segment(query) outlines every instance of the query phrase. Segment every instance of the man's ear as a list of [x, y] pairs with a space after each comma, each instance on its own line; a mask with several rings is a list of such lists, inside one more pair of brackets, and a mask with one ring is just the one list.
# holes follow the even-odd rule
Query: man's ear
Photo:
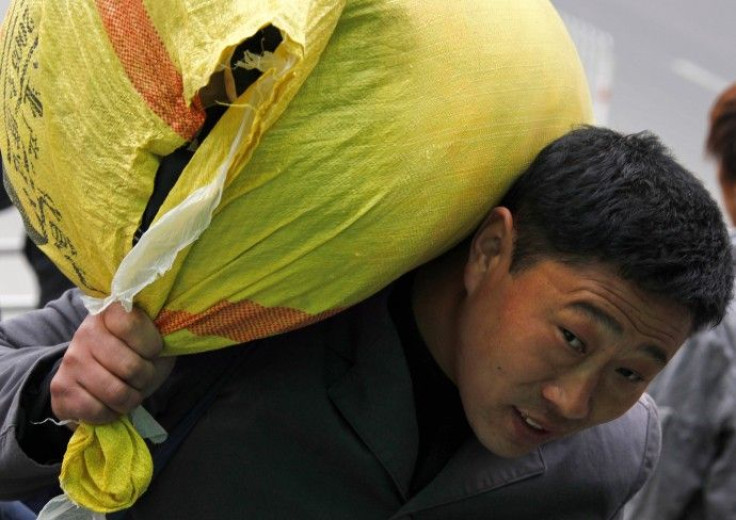
[[482, 280], [497, 273], [506, 274], [510, 269], [513, 251], [514, 234], [513, 219], [511, 212], [506, 207], [495, 207], [489, 213], [477, 231], [471, 243], [468, 259], [465, 268], [465, 287], [469, 293], [475, 290]]

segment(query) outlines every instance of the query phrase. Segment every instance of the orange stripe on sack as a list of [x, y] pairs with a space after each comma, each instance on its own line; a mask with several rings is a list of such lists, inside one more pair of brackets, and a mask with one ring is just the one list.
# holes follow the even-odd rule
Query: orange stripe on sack
[[111, 43], [132, 84], [151, 109], [178, 134], [188, 141], [192, 139], [204, 122], [205, 113], [197, 96], [189, 107], [184, 99], [182, 77], [171, 60], [141, 0], [96, 0], [97, 8]]
[[341, 309], [335, 309], [316, 314], [310, 314], [296, 309], [285, 307], [266, 307], [251, 301], [246, 300], [235, 303], [221, 301], [204, 311], [196, 314], [183, 311], [162, 310], [156, 320], [156, 325], [163, 336], [184, 329], [198, 336], [218, 336], [227, 338], [239, 343], [246, 342], [299, 328], [321, 320], [338, 313]]

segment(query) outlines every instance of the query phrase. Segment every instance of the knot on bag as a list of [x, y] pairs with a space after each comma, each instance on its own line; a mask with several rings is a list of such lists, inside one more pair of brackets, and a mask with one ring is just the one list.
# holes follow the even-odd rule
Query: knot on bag
[[101, 425], [80, 424], [70, 439], [62, 464], [60, 479], [61, 487], [71, 501], [90, 510], [102, 513], [114, 512], [128, 508], [144, 493], [150, 483], [153, 472], [153, 461], [147, 445], [128, 417], [124, 417], [112, 423]]

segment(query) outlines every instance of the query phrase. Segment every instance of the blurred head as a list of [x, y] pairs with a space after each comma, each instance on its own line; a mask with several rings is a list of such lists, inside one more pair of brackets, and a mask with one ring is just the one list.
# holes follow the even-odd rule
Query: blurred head
[[572, 132], [546, 147], [481, 225], [472, 240], [455, 306], [434, 317], [437, 323], [447, 314], [451, 332], [446, 336], [430, 331], [424, 335], [442, 366], [458, 386], [468, 420], [479, 440], [495, 454], [512, 457], [522, 455], [538, 445], [617, 418], [629, 410], [693, 330], [720, 320], [729, 301], [733, 275], [728, 237], [718, 207], [702, 185], [670, 157], [655, 137], [647, 133], [626, 136], [609, 130], [587, 127]]
[[719, 180], [726, 209], [732, 222], [736, 223], [736, 83], [723, 92], [716, 101], [711, 110], [709, 131], [706, 143], [706, 150], [718, 161], [719, 171]]

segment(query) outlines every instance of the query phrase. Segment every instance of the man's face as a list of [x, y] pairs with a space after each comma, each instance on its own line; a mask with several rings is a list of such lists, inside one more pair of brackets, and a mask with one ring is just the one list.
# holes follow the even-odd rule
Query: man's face
[[469, 422], [480, 441], [492, 452], [505, 457], [520, 456], [547, 442], [619, 417], [635, 404], [648, 384], [674, 354], [689, 333], [691, 321], [685, 309], [650, 296], [618, 277], [603, 265], [573, 266], [546, 259], [513, 274], [508, 269], [510, 260], [490, 258], [485, 267], [465, 269], [466, 297], [459, 309], [453, 376], [458, 386]]

